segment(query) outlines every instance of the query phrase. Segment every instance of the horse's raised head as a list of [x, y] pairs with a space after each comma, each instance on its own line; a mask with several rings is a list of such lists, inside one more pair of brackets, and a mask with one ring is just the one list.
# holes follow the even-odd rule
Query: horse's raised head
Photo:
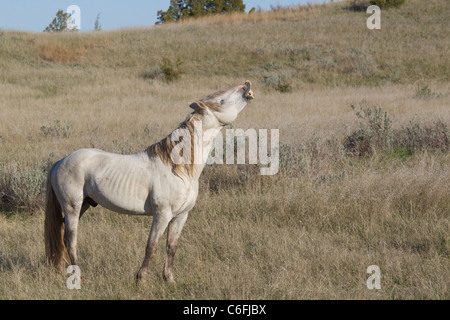
[[239, 85], [227, 90], [219, 91], [209, 95], [190, 105], [190, 107], [199, 112], [203, 112], [207, 109], [212, 112], [219, 122], [224, 125], [232, 123], [237, 117], [239, 113], [243, 110], [246, 105], [252, 101], [254, 97], [251, 88], [251, 82], [247, 80], [243, 85]]

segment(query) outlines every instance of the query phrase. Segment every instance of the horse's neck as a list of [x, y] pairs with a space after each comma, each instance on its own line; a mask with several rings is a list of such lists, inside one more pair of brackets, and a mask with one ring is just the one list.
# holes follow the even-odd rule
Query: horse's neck
[[194, 169], [192, 177], [194, 179], [198, 179], [202, 172], [205, 166], [217, 135], [223, 127], [215, 120], [207, 117], [212, 117], [207, 115], [200, 118], [196, 125], [196, 130], [194, 130], [194, 136], [193, 138], [195, 142], [194, 151], [194, 156], [192, 157], [194, 165]]
[[198, 179], [202, 172], [205, 166], [217, 135], [220, 131], [222, 127], [218, 126], [213, 128], [206, 129], [203, 131], [203, 135], [201, 143], [202, 147], [199, 153], [201, 152], [201, 161], [195, 160], [196, 153], [194, 156], [194, 160], [195, 170], [193, 175], [195, 179]]

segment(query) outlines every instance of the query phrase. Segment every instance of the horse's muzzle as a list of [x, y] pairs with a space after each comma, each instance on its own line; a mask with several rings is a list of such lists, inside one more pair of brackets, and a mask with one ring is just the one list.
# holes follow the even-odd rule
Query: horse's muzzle
[[249, 103], [253, 98], [254, 100], [253, 91], [251, 89], [251, 83], [248, 79], [244, 84], [244, 88], [245, 90], [243, 96]]

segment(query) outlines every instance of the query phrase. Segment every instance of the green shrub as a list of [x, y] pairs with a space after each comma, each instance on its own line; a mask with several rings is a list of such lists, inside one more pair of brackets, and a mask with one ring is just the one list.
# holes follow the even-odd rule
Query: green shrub
[[164, 57], [159, 65], [149, 70], [141, 72], [139, 76], [145, 80], [150, 79], [152, 80], [157, 79], [162, 81], [171, 82], [180, 78], [183, 73], [182, 66], [184, 62], [181, 58], [177, 58], [176, 61], [171, 61], [173, 60], [167, 57]]
[[432, 93], [432, 92], [429, 86], [425, 84], [418, 84], [416, 87], [416, 95], [414, 95], [418, 98], [426, 98], [431, 97]]
[[[415, 152], [424, 150], [445, 152], [449, 150], [450, 144], [450, 135], [447, 124], [439, 120], [429, 123], [423, 124], [418, 122], [410, 121], [409, 125], [405, 126], [400, 129], [392, 129], [392, 122], [389, 117], [387, 112], [383, 111], [381, 107], [371, 107], [362, 103], [360, 106], [360, 111], [356, 112], [357, 117], [362, 120], [359, 127], [344, 139], [343, 145], [346, 152], [352, 155], [361, 156], [370, 155], [376, 150], [381, 150], [388, 151], [392, 154], [404, 159]], [[354, 105], [350, 106], [355, 109]]]
[[421, 99], [434, 98], [438, 98], [442, 96], [442, 95], [443, 94], [432, 91], [430, 87], [426, 84], [422, 83], [418, 83], [416, 87], [416, 92], [415, 97]]
[[281, 71], [277, 72], [272, 72], [264, 76], [264, 83], [268, 86], [278, 91], [283, 93], [290, 92], [292, 88], [291, 82], [292, 74], [293, 73], [288, 70]]
[[45, 125], [40, 128], [41, 132], [46, 136], [69, 138], [71, 134], [73, 131], [73, 127], [72, 123], [58, 120], [55, 120], [52, 125], [45, 126]]
[[[389, 117], [387, 112], [384, 112], [381, 107], [371, 107], [362, 102], [360, 105], [360, 111], [356, 112], [357, 117], [362, 120], [360, 127], [351, 134], [345, 138], [344, 145], [345, 150], [353, 155], [362, 156], [369, 154], [372, 154], [375, 149], [379, 148], [383, 149], [388, 148], [391, 142], [392, 134], [391, 126], [392, 122]], [[352, 103], [351, 107], [354, 111], [355, 107]]]
[[0, 162], [0, 208], [4, 211], [16, 213], [22, 210], [32, 210], [44, 206], [45, 196], [45, 184], [48, 171], [52, 163], [53, 154], [51, 154], [48, 159], [40, 162], [33, 166], [25, 166], [17, 162], [13, 162], [5, 164]]
[[182, 59], [180, 58], [176, 58], [178, 59], [174, 62], [169, 58], [168, 57], [164, 57], [159, 67], [161, 71], [164, 76], [164, 78], [167, 82], [171, 82], [175, 80], [179, 79], [183, 72], [182, 71], [181, 67], [183, 63]]

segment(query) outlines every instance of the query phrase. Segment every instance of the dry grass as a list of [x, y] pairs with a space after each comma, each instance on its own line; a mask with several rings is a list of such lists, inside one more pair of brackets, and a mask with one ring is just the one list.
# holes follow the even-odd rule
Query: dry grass
[[78, 62], [82, 56], [86, 53], [86, 48], [83, 46], [64, 46], [66, 45], [41, 44], [36, 47], [38, 54], [42, 59], [53, 62], [67, 63], [71, 63]]
[[[439, 36], [448, 26], [448, 3], [434, 0], [429, 6], [412, 1], [401, 9], [383, 12], [382, 33], [371, 33], [365, 29], [365, 13], [347, 11], [337, 4], [239, 17], [228, 20], [216, 17], [140, 30], [54, 35], [0, 32], [0, 132], [0, 194], [8, 192], [5, 188], [25, 186], [23, 196], [39, 193], [33, 204], [26, 198], [13, 209], [6, 207], [0, 214], [0, 299], [415, 299], [449, 299], [449, 198], [450, 160], [448, 151], [418, 150], [405, 156], [391, 150], [377, 149], [370, 156], [356, 157], [342, 151], [342, 142], [361, 125], [350, 105], [364, 104], [378, 106], [389, 112], [393, 129], [400, 129], [414, 122], [429, 123], [438, 120], [450, 125], [447, 41]], [[39, 188], [49, 163], [79, 148], [92, 147], [119, 153], [136, 152], [161, 139], [181, 122], [189, 111], [188, 103], [217, 89], [240, 83], [248, 78], [253, 81], [256, 99], [239, 117], [234, 128], [279, 128], [282, 152], [289, 146], [292, 153], [283, 153], [283, 166], [276, 176], [260, 176], [256, 166], [208, 166], [201, 177], [199, 197], [183, 232], [175, 261], [176, 286], [165, 284], [161, 275], [165, 252], [163, 240], [155, 257], [146, 283], [136, 288], [133, 280], [144, 254], [151, 218], [119, 215], [98, 207], [87, 212], [80, 222], [79, 256], [84, 278], [81, 291], [67, 290], [67, 275], [50, 270], [45, 264], [43, 236], [43, 211]], [[169, 84], [163, 81], [143, 79], [140, 75], [160, 64], [162, 55], [184, 59], [182, 78]], [[375, 264], [381, 267], [381, 290], [367, 290], [367, 266]], [[282, 93], [273, 84], [279, 74], [289, 81], [290, 91]], [[56, 48], [81, 48], [82, 53], [75, 57]], [[353, 27], [361, 19], [362, 29]], [[254, 30], [249, 41], [248, 30]]]

